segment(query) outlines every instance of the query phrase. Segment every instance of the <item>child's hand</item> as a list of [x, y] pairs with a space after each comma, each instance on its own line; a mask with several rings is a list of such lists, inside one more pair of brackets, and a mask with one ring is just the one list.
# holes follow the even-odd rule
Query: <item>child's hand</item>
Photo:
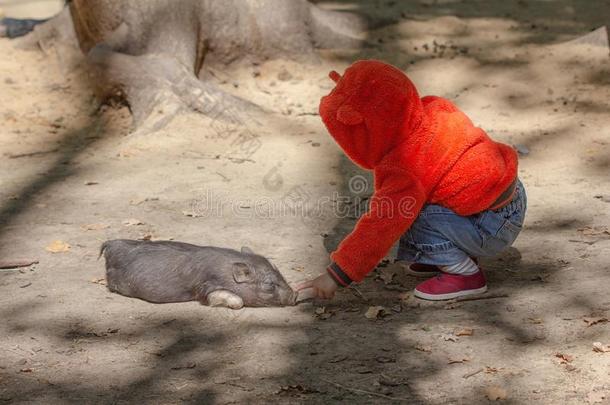
[[338, 288], [337, 284], [328, 273], [325, 273], [314, 279], [300, 284], [295, 287], [295, 291], [299, 291], [310, 288], [313, 289], [316, 297], [327, 299], [331, 299], [334, 297], [335, 293]]

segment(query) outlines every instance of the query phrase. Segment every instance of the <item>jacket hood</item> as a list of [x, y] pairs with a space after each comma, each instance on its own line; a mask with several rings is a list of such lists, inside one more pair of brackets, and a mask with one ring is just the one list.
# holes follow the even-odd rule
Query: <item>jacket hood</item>
[[392, 150], [407, 139], [421, 124], [423, 117], [423, 105], [415, 87], [406, 75], [394, 66], [375, 60], [364, 60], [353, 63], [342, 75], [332, 70], [329, 75], [336, 84], [335, 88], [326, 96], [321, 99], [319, 110], [322, 119], [331, 135], [352, 161], [364, 168], [371, 170]]

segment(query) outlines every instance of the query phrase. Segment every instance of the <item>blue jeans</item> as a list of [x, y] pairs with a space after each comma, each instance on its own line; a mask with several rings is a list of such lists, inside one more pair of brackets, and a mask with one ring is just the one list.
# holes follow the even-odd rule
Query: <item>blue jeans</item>
[[523, 184], [518, 180], [515, 194], [512, 201], [504, 207], [495, 211], [488, 210], [472, 216], [460, 216], [448, 208], [433, 204], [425, 205], [418, 217], [409, 230], [401, 237], [398, 248], [397, 259], [408, 262], [435, 265], [451, 265], [459, 263], [469, 256], [476, 257], [494, 256], [512, 244], [520, 233], [526, 212], [527, 200]]

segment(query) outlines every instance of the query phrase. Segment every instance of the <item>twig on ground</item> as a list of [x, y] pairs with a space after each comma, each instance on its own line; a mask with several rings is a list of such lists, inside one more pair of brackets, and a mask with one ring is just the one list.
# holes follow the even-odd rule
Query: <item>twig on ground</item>
[[31, 152], [27, 153], [9, 154], [4, 154], [10, 159], [15, 159], [27, 157], [34, 157], [42, 155], [54, 153], [58, 151], [58, 149], [51, 149], [53, 150], [39, 151]]
[[384, 285], [384, 289], [392, 291], [406, 292], [411, 290], [411, 289], [403, 287], [404, 286], [398, 285], [394, 285], [390, 284], [388, 285]]
[[485, 370], [482, 368], [479, 369], [474, 371], [466, 374], [462, 376], [465, 379], [467, 379], [475, 375], [480, 373], [481, 372]]
[[366, 302], [370, 301], [355, 287], [350, 285], [349, 289], [354, 295], [360, 298]]
[[492, 294], [488, 295], [471, 297], [467, 297], [457, 298], [453, 300], [449, 301], [450, 302], [461, 302], [468, 301], [483, 300], [487, 299], [504, 298], [508, 297], [508, 294]]
[[16, 269], [22, 267], [27, 267], [31, 265], [39, 263], [39, 261], [38, 260], [30, 259], [25, 259], [21, 260], [18, 260], [0, 261], [0, 269]]
[[348, 387], [338, 383], [324, 379], [320, 379], [323, 381], [330, 384], [348, 391], [360, 394], [366, 395], [370, 395], [390, 400], [395, 401], [413, 401], [410, 398], [394, 397], [387, 395], [360, 389]]

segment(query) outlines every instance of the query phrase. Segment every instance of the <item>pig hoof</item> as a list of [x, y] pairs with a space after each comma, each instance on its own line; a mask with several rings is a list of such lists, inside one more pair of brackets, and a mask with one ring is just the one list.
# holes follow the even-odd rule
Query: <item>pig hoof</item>
[[208, 305], [214, 307], [227, 307], [233, 309], [239, 309], [243, 307], [243, 301], [240, 297], [236, 295], [231, 292], [224, 290], [217, 290], [209, 294], [207, 298]]

